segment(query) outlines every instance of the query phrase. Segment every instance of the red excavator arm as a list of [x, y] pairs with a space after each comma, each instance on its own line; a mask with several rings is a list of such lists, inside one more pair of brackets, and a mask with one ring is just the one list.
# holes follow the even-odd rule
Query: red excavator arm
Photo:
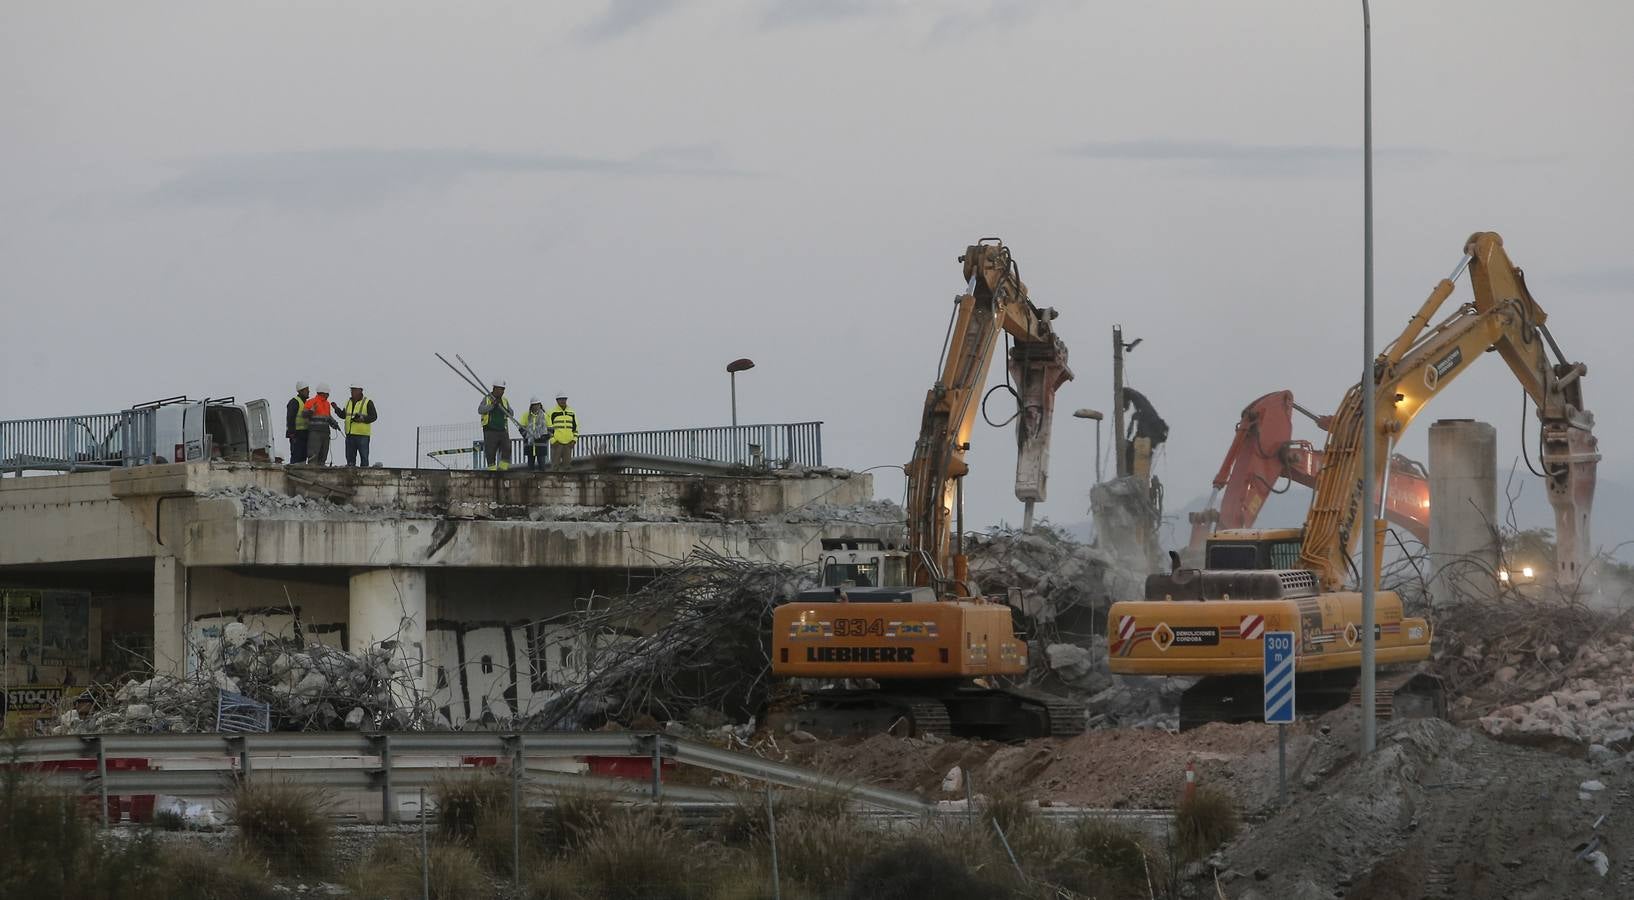
[[1209, 535], [1215, 530], [1251, 527], [1262, 506], [1288, 468], [1283, 455], [1284, 448], [1291, 440], [1294, 403], [1292, 392], [1285, 390], [1264, 395], [1251, 403], [1243, 410], [1225, 459], [1213, 482], [1213, 489], [1206, 509], [1189, 515], [1192, 526], [1189, 552], [1200, 553]]
[[[1325, 427], [1332, 417], [1312, 415], [1295, 403], [1291, 390], [1272, 392], [1256, 399], [1243, 410], [1228, 452], [1213, 482], [1213, 490], [1206, 508], [1189, 516], [1192, 527], [1188, 553], [1200, 554], [1209, 535], [1215, 530], [1252, 528], [1266, 499], [1283, 479], [1313, 488], [1322, 466], [1322, 452], [1309, 441], [1292, 439], [1293, 411], [1298, 410]], [[1383, 514], [1389, 521], [1410, 531], [1419, 542], [1428, 542], [1429, 496], [1427, 474], [1422, 465], [1400, 454], [1393, 454]]]

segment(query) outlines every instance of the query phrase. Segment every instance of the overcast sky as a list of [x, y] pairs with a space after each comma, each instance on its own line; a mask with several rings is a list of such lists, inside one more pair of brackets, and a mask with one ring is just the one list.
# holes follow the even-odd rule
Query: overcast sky
[[[1067, 523], [1085, 515], [1093, 430], [1070, 411], [1110, 405], [1110, 327], [1145, 340], [1129, 359], [1130, 383], [1150, 396], [1173, 430], [1158, 468], [1173, 506], [1205, 492], [1241, 407], [1263, 392], [1290, 387], [1302, 404], [1328, 412], [1360, 370], [1362, 81], [1359, 3], [1298, 0], [1091, 3], [1066, 0], [586, 0], [582, 2], [9, 3], [0, 8], [1, 418], [99, 412], [174, 393], [269, 398], [280, 409], [297, 378], [364, 383], [381, 407], [376, 460], [409, 464], [415, 425], [472, 421], [477, 398], [431, 355], [458, 352], [521, 396], [567, 390], [590, 432], [727, 423], [727, 361], [749, 355], [759, 366], [739, 378], [740, 417], [756, 423], [823, 419], [826, 461], [859, 469], [906, 462], [960, 276], [957, 254], [983, 235], [1006, 239], [1037, 302], [1057, 307], [1077, 378], [1060, 392], [1048, 517]], [[1454, 264], [1470, 231], [1499, 230], [1569, 356], [1586, 361], [1607, 479], [1634, 480], [1632, 296], [1634, 292], [1634, 4], [1379, 0], [1374, 7], [1378, 323], [1381, 347]], [[1422, 460], [1433, 419], [1476, 416], [1499, 426], [1501, 470], [1521, 452], [1521, 390], [1497, 361], [1474, 368], [1419, 420], [1402, 449]], [[1018, 520], [1011, 435], [979, 427], [968, 491], [971, 524]], [[900, 496], [900, 474], [877, 471], [880, 496]]]

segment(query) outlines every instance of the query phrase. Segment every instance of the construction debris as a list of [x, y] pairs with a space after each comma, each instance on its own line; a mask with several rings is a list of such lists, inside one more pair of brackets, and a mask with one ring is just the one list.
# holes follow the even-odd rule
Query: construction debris
[[1596, 746], [1621, 751], [1634, 750], [1634, 619], [1595, 608], [1571, 598], [1555, 596], [1536, 597], [1507, 592], [1496, 597], [1468, 601], [1437, 610], [1437, 639], [1433, 668], [1446, 685], [1455, 719], [1475, 721], [1491, 737], [1582, 751]]
[[251, 631], [241, 622], [225, 626], [222, 636], [194, 648], [198, 664], [184, 677], [161, 675], [120, 685], [96, 685], [88, 689], [95, 712], [83, 719], [75, 709], [64, 712], [55, 733], [120, 733], [209, 732], [218, 730], [218, 713], [223, 693], [240, 696], [269, 707], [271, 729], [292, 731], [353, 730], [421, 730], [450, 727], [427, 699], [421, 696], [409, 671], [411, 665], [395, 647], [386, 644], [360, 656], [316, 643], [299, 650], [277, 635]]
[[743, 722], [763, 706], [770, 686], [770, 635], [773, 610], [779, 598], [789, 595], [810, 577], [800, 568], [730, 558], [701, 547], [680, 562], [663, 569], [657, 577], [632, 595], [574, 617], [571, 629], [597, 648], [587, 681], [562, 691], [526, 722], [529, 729], [585, 729], [613, 722], [624, 724], [705, 718]]
[[[1598, 822], [1634, 814], [1627, 796], [1631, 770], [1625, 765], [1607, 769], [1529, 748], [1507, 746], [1439, 719], [1395, 721], [1380, 729], [1377, 752], [1363, 759], [1355, 756], [1355, 711], [1345, 710], [1329, 736], [1319, 739], [1306, 764], [1324, 772], [1273, 819], [1254, 827], [1215, 858], [1198, 880], [1209, 897], [1216, 877], [1231, 897], [1367, 897], [1532, 898], [1628, 896], [1628, 883], [1610, 889], [1604, 879], [1610, 866], [1589, 858], [1599, 845]], [[1592, 775], [1619, 789], [1589, 792], [1589, 801], [1576, 801], [1579, 785]], [[1305, 754], [1289, 753], [1292, 765]]]
[[1034, 644], [1032, 682], [1044, 689], [1072, 696], [1086, 703], [1092, 727], [1134, 726], [1173, 729], [1178, 728], [1178, 697], [1195, 679], [1115, 676], [1107, 670], [1106, 613], [1115, 600], [1143, 595], [1145, 572], [1125, 566], [1113, 553], [1077, 542], [1058, 529], [1042, 525], [1027, 533], [1001, 528], [967, 542], [971, 574], [985, 594], [1004, 596], [1008, 588], [1019, 588], [1022, 611], [1032, 624]]

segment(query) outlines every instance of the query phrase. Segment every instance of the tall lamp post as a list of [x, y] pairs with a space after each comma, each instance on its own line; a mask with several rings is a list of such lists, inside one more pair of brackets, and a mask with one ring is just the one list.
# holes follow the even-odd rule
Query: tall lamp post
[[1361, 704], [1361, 755], [1371, 754], [1376, 748], [1376, 698], [1374, 625], [1376, 606], [1376, 489], [1375, 479], [1377, 423], [1375, 409], [1377, 389], [1374, 377], [1372, 151], [1371, 102], [1371, 31], [1369, 1], [1362, 0], [1364, 51], [1364, 297], [1362, 397], [1363, 405], [1362, 415], [1366, 434], [1363, 441], [1362, 532], [1361, 600], [1362, 638], [1359, 689]]
[[1101, 424], [1104, 418], [1103, 414], [1098, 410], [1082, 408], [1075, 411], [1073, 415], [1078, 418], [1093, 420], [1095, 424], [1095, 475], [1097, 484], [1102, 481], [1101, 432]]
[[731, 406], [732, 424], [735, 428], [738, 424], [736, 401], [735, 376], [738, 372], [752, 369], [756, 364], [748, 358], [739, 358], [727, 364], [726, 370], [730, 377], [731, 387]]

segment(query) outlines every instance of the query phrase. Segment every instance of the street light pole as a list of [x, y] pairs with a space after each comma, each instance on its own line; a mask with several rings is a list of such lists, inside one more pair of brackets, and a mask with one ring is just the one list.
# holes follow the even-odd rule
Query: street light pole
[[1371, 754], [1376, 748], [1375, 608], [1376, 604], [1376, 495], [1375, 472], [1377, 448], [1376, 396], [1377, 390], [1374, 374], [1373, 292], [1374, 288], [1373, 243], [1371, 90], [1371, 33], [1369, 0], [1362, 0], [1364, 48], [1364, 278], [1362, 412], [1364, 426], [1362, 504], [1362, 639], [1360, 685], [1361, 705], [1361, 755]]
[[755, 365], [753, 361], [747, 358], [740, 358], [733, 361], [726, 366], [730, 381], [731, 389], [731, 407], [732, 425], [735, 429], [738, 424], [736, 401], [735, 378], [737, 372], [752, 369]]

